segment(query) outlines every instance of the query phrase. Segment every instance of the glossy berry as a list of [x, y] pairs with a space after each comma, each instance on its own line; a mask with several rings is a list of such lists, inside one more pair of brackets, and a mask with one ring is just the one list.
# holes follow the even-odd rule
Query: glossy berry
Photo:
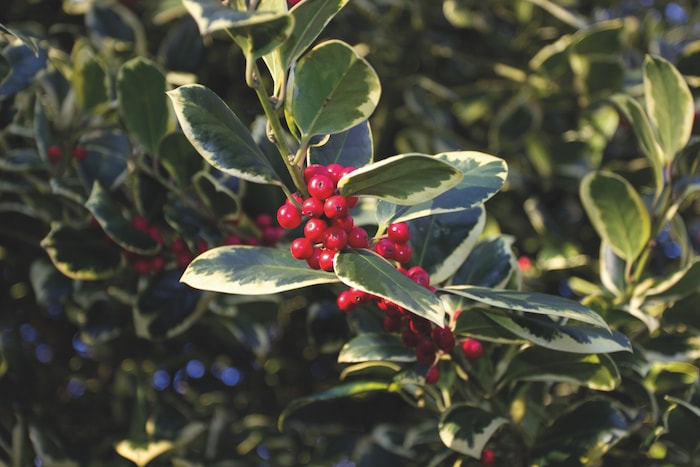
[[323, 201], [333, 194], [335, 188], [335, 184], [329, 175], [319, 174], [312, 176], [308, 183], [308, 188], [309, 194], [313, 197]]
[[316, 270], [320, 269], [320, 264], [319, 264], [322, 251], [319, 247], [314, 247], [312, 255], [308, 258], [306, 260], [307, 265], [312, 269]]
[[495, 454], [493, 450], [489, 449], [486, 449], [482, 451], [480, 458], [480, 463], [485, 467], [489, 467], [495, 464]]
[[450, 352], [455, 346], [455, 340], [454, 336], [452, 332], [449, 328], [445, 327], [434, 327], [431, 333], [431, 338], [437, 347], [445, 352]]
[[345, 197], [341, 195], [332, 195], [325, 200], [323, 209], [324, 213], [330, 219], [346, 217], [348, 210], [347, 201]]
[[354, 225], [354, 219], [349, 215], [345, 215], [347, 216], [335, 218], [331, 220], [331, 225], [340, 227], [344, 230], [349, 233], [353, 229]]
[[311, 178], [315, 175], [319, 174], [323, 174], [327, 175], [326, 167], [322, 165], [318, 164], [311, 164], [305, 168], [304, 173], [304, 181], [308, 184]]
[[348, 243], [351, 247], [356, 248], [367, 248], [369, 243], [368, 234], [362, 227], [354, 226], [348, 234]]
[[322, 241], [326, 230], [328, 227], [325, 220], [313, 218], [308, 220], [304, 228], [304, 236], [314, 243], [317, 243]]
[[415, 350], [418, 363], [426, 365], [430, 365], [434, 362], [436, 355], [435, 348], [432, 342], [427, 340], [424, 340], [419, 342], [416, 346]]
[[339, 179], [340, 179], [342, 171], [344, 170], [344, 167], [339, 164], [335, 163], [333, 163], [326, 166], [326, 171], [327, 173], [332, 179], [336, 184]]
[[312, 218], [318, 218], [322, 216], [324, 212], [324, 203], [316, 198], [310, 197], [303, 201], [301, 209], [302, 214], [307, 217]]
[[402, 264], [407, 263], [410, 259], [412, 255], [412, 249], [408, 243], [395, 243], [394, 246], [395, 250], [394, 252], [393, 259]]
[[345, 290], [338, 295], [336, 299], [336, 303], [339, 309], [344, 312], [349, 312], [353, 310], [358, 304], [353, 301], [352, 292], [349, 290]]
[[62, 153], [60, 148], [56, 145], [52, 145], [47, 148], [47, 157], [50, 162], [57, 162], [61, 159]]
[[396, 243], [402, 244], [408, 242], [410, 238], [410, 233], [408, 225], [404, 222], [397, 222], [399, 223], [394, 223], [389, 226], [387, 233], [390, 240]]
[[371, 300], [371, 296], [367, 293], [364, 291], [354, 288], [350, 288], [349, 291], [350, 291], [353, 302], [358, 303], [356, 304], [365, 303]]
[[319, 266], [322, 270], [327, 271], [333, 271], [333, 262], [334, 258], [337, 253], [336, 251], [327, 249], [322, 249], [319, 258]]
[[430, 384], [431, 385], [436, 384], [439, 379], [440, 375], [440, 373], [437, 367], [434, 366], [430, 368], [426, 374], [425, 379], [426, 384]]
[[347, 243], [347, 233], [342, 228], [335, 226], [326, 229], [323, 236], [323, 244], [327, 249], [337, 251], [341, 250], [346, 247]]
[[359, 198], [356, 196], [350, 196], [348, 197], [347, 198], [348, 208], [351, 209], [355, 207], [358, 203], [359, 202]]
[[303, 198], [299, 192], [296, 192], [292, 194], [293, 202], [292, 199], [288, 198], [285, 199], [285, 204], [297, 205], [301, 205], [304, 201]]
[[339, 174], [339, 178], [341, 178], [346, 175], [356, 170], [356, 168], [351, 166], [343, 167]]
[[278, 208], [276, 217], [279, 224], [282, 228], [287, 229], [293, 229], [297, 227], [301, 224], [302, 217], [300, 211], [294, 206], [290, 204], [284, 204]]
[[408, 276], [415, 282], [427, 288], [430, 284], [430, 276], [422, 267], [418, 266], [414, 266], [408, 270]]
[[475, 339], [469, 338], [462, 343], [462, 349], [466, 358], [471, 360], [475, 360], [480, 358], [483, 354], [483, 346], [480, 341]]
[[314, 251], [314, 246], [312, 242], [308, 239], [304, 237], [300, 237], [292, 241], [290, 247], [290, 251], [293, 257], [300, 260], [304, 260], [309, 258], [313, 255]]
[[79, 162], [83, 161], [86, 157], [87, 156], [87, 152], [85, 148], [81, 146], [76, 146], [73, 150], [72, 155], [75, 160]]
[[395, 248], [394, 243], [388, 239], [381, 239], [375, 244], [374, 251], [384, 258], [389, 259], [393, 259]]

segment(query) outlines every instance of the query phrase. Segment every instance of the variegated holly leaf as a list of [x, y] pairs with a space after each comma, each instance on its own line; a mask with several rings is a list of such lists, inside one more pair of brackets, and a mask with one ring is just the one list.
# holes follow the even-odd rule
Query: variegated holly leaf
[[231, 294], [252, 295], [272, 294], [314, 285], [338, 282], [338, 278], [333, 274], [324, 271], [310, 269], [305, 262], [295, 259], [287, 249], [280, 249], [250, 246], [225, 246], [208, 250], [194, 259], [185, 270], [181, 280], [192, 287], [199, 289]]
[[462, 265], [474, 247], [484, 228], [486, 217], [484, 207], [478, 207], [467, 211], [452, 212], [415, 219], [408, 221], [411, 234], [410, 243], [412, 250], [411, 265], [420, 265], [429, 273], [433, 284], [442, 282], [457, 271]]
[[321, 43], [313, 48], [300, 59], [295, 69], [294, 78], [290, 83], [285, 102], [287, 111], [303, 134], [302, 141], [309, 141], [312, 136], [337, 133], [348, 129], [367, 119], [373, 112], [378, 102], [381, 91], [381, 85], [376, 73], [363, 57], [342, 41], [332, 40]]
[[202, 85], [185, 85], [167, 93], [173, 103], [176, 115], [186, 137], [204, 159], [216, 168], [230, 175], [256, 183], [280, 184], [280, 180], [269, 161], [254, 140], [249, 131], [232, 111], [215, 93]]
[[123, 217], [119, 208], [112, 199], [109, 192], [103, 188], [99, 183], [95, 183], [88, 199], [85, 204], [86, 208], [90, 211], [104, 232], [121, 247], [134, 253], [146, 255], [150, 255], [156, 253], [159, 249], [159, 245], [155, 240], [145, 233], [137, 229], [127, 220]]
[[504, 290], [491, 289], [482, 287], [465, 285], [466, 286], [451, 286], [440, 289], [440, 291], [457, 295], [498, 308], [548, 315], [555, 317], [571, 319], [609, 329], [602, 317], [589, 308], [575, 301], [558, 296], [528, 291]]
[[398, 204], [407, 205], [418, 203], [431, 199], [453, 187], [460, 182], [463, 176], [460, 171], [455, 168], [450, 164], [428, 155], [413, 153], [393, 156], [360, 168], [342, 177], [338, 182], [338, 190], [342, 196], [372, 196]]
[[88, 112], [100, 110], [109, 102], [109, 79], [106, 70], [106, 65], [103, 59], [97, 55], [90, 45], [85, 41], [78, 40], [75, 45], [71, 57], [73, 64], [73, 71], [70, 78], [71, 84], [75, 93], [77, 104], [83, 111]]
[[400, 205], [387, 201], [380, 201], [377, 207], [377, 215], [378, 223], [385, 226], [393, 222], [399, 222], [435, 214], [459, 211], [471, 209], [481, 205], [501, 189], [507, 176], [507, 165], [504, 160], [487, 154], [475, 151], [456, 151], [437, 154], [434, 157], [450, 164], [461, 172], [463, 177], [455, 187], [429, 200], [413, 205]]
[[555, 382], [568, 382], [601, 391], [612, 391], [619, 385], [621, 378], [615, 363], [606, 354], [574, 354], [549, 350], [538, 347], [531, 347], [522, 351], [511, 361], [503, 381], [532, 381]]
[[193, 178], [193, 182], [195, 189], [204, 203], [215, 215], [218, 220], [236, 219], [240, 216], [241, 206], [241, 201], [238, 195], [233, 192], [210, 173], [202, 171], [196, 174]]
[[497, 430], [509, 421], [505, 418], [497, 416], [478, 407], [458, 404], [454, 404], [442, 414], [438, 426], [440, 438], [447, 447], [455, 451], [478, 459], [489, 440]]
[[450, 280], [450, 285], [474, 285], [493, 288], [502, 288], [509, 282], [513, 274], [518, 270], [517, 262], [512, 250], [513, 237], [500, 236], [495, 238], [483, 240], [474, 247], [467, 258]]
[[391, 301], [415, 314], [423, 317], [439, 326], [444, 326], [445, 311], [439, 298], [426, 288], [417, 284], [399, 271], [382, 257], [372, 251], [361, 249], [363, 250], [342, 251], [337, 254], [334, 260], [334, 267], [337, 277], [345, 284]]
[[373, 142], [369, 122], [365, 121], [345, 131], [331, 135], [327, 139], [322, 145], [314, 145], [309, 148], [309, 159], [312, 164], [320, 164], [326, 166], [333, 163], [337, 163], [345, 167], [361, 167], [371, 163], [373, 159]]
[[609, 172], [592, 172], [583, 179], [580, 186], [580, 196], [584, 207], [592, 224], [601, 238], [606, 241], [617, 255], [629, 262], [634, 261], [646, 246], [650, 238], [651, 224], [648, 212], [641, 198], [631, 183], [615, 173]]
[[394, 334], [381, 333], [377, 334], [373, 333], [363, 333], [352, 339], [345, 344], [340, 351], [338, 358], [338, 363], [356, 363], [370, 361], [410, 362], [415, 361], [416, 357], [415, 352], [403, 344], [400, 337]]
[[[494, 324], [492, 320], [488, 318], [489, 312], [483, 309], [468, 308], [470, 309], [460, 310], [455, 322], [453, 332], [458, 336], [466, 336], [475, 338], [486, 341], [493, 342], [511, 344], [522, 344], [527, 342], [527, 340], [519, 337], [505, 328]], [[460, 298], [453, 296], [443, 296], [453, 298]]]
[[55, 224], [45, 238], [41, 241], [41, 245], [47, 252], [54, 265], [61, 273], [73, 279], [86, 280], [97, 280], [110, 278], [117, 274], [123, 266], [123, 259], [120, 250], [109, 243], [104, 235], [99, 231], [78, 229], [60, 224]]
[[564, 352], [581, 353], [606, 353], [622, 351], [633, 351], [628, 339], [621, 333], [596, 327], [565, 324], [561, 324], [552, 320], [547, 316], [538, 315], [512, 316], [506, 316], [496, 313], [487, 313], [486, 317], [514, 334], [539, 346]]
[[107, 189], [112, 189], [122, 182], [127, 172], [127, 161], [131, 152], [129, 138], [119, 130], [94, 130], [82, 135], [79, 141], [80, 146], [86, 150], [86, 156], [78, 165], [77, 169], [80, 180], [87, 189], [91, 189], [94, 183], [98, 182]]

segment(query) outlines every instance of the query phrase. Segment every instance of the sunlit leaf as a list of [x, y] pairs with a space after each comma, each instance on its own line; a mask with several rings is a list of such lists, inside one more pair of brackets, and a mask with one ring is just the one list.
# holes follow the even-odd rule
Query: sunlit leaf
[[410, 362], [415, 361], [416, 357], [415, 352], [411, 349], [405, 346], [398, 335], [382, 333], [383, 334], [373, 334], [365, 333], [357, 336], [346, 343], [340, 351], [338, 358], [338, 363], [356, 363], [376, 360], [380, 361], [401, 362]]
[[466, 405], [455, 404], [442, 414], [438, 427], [440, 438], [446, 446], [455, 451], [478, 459], [489, 440], [500, 427], [508, 423], [507, 419], [495, 415], [480, 408]]

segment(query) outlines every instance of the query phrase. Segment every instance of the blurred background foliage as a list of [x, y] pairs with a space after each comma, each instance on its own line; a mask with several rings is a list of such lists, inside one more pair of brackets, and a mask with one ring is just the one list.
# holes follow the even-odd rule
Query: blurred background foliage
[[[86, 301], [89, 306], [65, 298], [72, 294], [94, 295], [93, 286], [52, 274], [38, 242], [48, 233], [48, 223], [9, 206], [14, 200], [4, 186], [0, 223], [0, 461], [21, 460], [46, 465], [133, 465], [167, 450], [150, 465], [339, 465], [353, 453], [358, 465], [395, 465], [393, 426], [418, 424], [420, 417], [394, 396], [384, 394], [314, 406], [298, 416], [308, 422], [279, 433], [276, 416], [291, 400], [335, 384], [340, 371], [335, 354], [353, 330], [335, 306], [333, 294], [321, 288], [250, 303], [235, 297], [214, 297], [216, 313], [205, 314], [183, 332], [166, 337], [170, 324], [150, 329], [149, 339], [134, 331], [133, 297], [119, 295], [126, 285], [106, 289], [104, 299]], [[527, 288], [577, 298], [573, 275], [596, 283], [599, 242], [577, 198], [581, 176], [602, 166], [622, 174], [637, 186], [650, 185], [652, 175], [627, 122], [621, 120], [608, 98], [619, 91], [641, 96], [641, 66], [645, 53], [659, 54], [675, 64], [694, 86], [700, 82], [700, 10], [689, 1], [485, 0], [352, 0], [325, 30], [322, 37], [343, 39], [362, 52], [381, 77], [382, 100], [371, 121], [376, 158], [404, 152], [434, 153], [459, 149], [481, 150], [505, 158], [510, 170], [507, 187], [489, 203], [489, 232], [512, 236]], [[244, 58], [228, 40], [202, 39], [178, 0], [60, 1], [29, 0], [0, 2], [0, 23], [51, 43], [46, 89], [67, 92], [57, 69], [73, 60], [84, 43], [99, 55], [100, 64], [110, 77], [130, 58], [144, 55], [158, 64], [172, 84], [202, 82], [221, 97], [250, 125], [260, 112], [255, 95], [243, 81]], [[70, 147], [81, 138], [84, 125], [96, 123], [71, 113], [69, 124], [61, 121], [61, 109], [53, 109], [54, 138]], [[17, 93], [0, 101], [0, 125], [6, 130], [11, 121], [28, 120], [32, 99]], [[252, 217], [273, 211], [279, 200], [262, 188], [251, 188], [242, 207]], [[700, 203], [682, 206], [690, 240], [700, 250]], [[658, 238], [658, 268], [665, 267], [682, 253], [673, 236]], [[120, 441], [141, 439], [153, 451], [131, 452]], [[9, 152], [22, 137], [7, 132], [1, 151]], [[48, 280], [57, 296], [37, 294]], [[38, 201], [33, 211], [50, 208]]]

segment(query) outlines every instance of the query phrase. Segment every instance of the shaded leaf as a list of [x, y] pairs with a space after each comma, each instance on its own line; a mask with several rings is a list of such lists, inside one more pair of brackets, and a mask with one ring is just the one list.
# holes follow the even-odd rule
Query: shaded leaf
[[411, 349], [405, 346], [398, 335], [382, 333], [378, 334], [365, 333], [357, 336], [346, 343], [342, 348], [338, 356], [338, 363], [356, 363], [376, 360], [387, 362], [410, 362], [415, 361], [416, 357], [415, 352]]
[[123, 266], [121, 251], [109, 244], [101, 232], [77, 229], [57, 223], [41, 242], [41, 246], [46, 250], [54, 265], [61, 273], [73, 279], [88, 280], [96, 280], [110, 278], [117, 274]]
[[478, 459], [489, 440], [498, 429], [509, 421], [505, 418], [499, 417], [480, 408], [466, 405], [454, 404], [442, 414], [438, 427], [440, 438], [445, 445], [455, 451]]
[[369, 122], [365, 121], [345, 131], [331, 135], [323, 145], [317, 146], [311, 146], [309, 150], [309, 158], [312, 164], [320, 164], [326, 166], [333, 163], [337, 163], [345, 167], [361, 167], [371, 163], [373, 159], [373, 142]]
[[0, 84], [0, 101], [26, 88], [32, 84], [36, 75], [45, 68], [48, 58], [47, 50], [40, 48], [37, 55], [32, 48], [19, 41], [7, 45], [2, 51], [2, 54], [11, 67], [10, 74]]
[[97, 109], [109, 101], [109, 82], [104, 63], [102, 59], [96, 55], [90, 46], [82, 42], [78, 42], [74, 48], [72, 55], [73, 65], [73, 71], [71, 75], [71, 84], [75, 93], [77, 104], [83, 111], [88, 112]]
[[450, 280], [450, 285], [474, 285], [493, 288], [500, 288], [505, 286], [511, 278], [517, 267], [517, 262], [512, 250], [513, 238], [501, 236], [495, 238], [483, 240], [476, 245], [467, 258]]

